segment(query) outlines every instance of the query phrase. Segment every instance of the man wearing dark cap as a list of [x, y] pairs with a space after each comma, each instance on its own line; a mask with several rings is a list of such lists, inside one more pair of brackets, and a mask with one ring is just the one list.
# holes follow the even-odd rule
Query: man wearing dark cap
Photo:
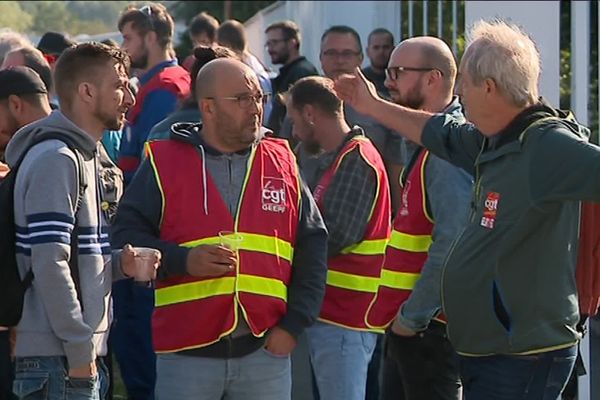
[[[9, 166], [3, 163], [4, 157], [4, 151], [8, 142], [18, 129], [25, 125], [49, 115], [51, 111], [46, 88], [39, 75], [28, 67], [12, 67], [0, 71], [0, 181], [9, 172]], [[11, 358], [10, 331], [7, 327], [0, 327], [0, 399], [12, 399], [12, 391], [13, 369]]]
[[64, 50], [76, 44], [77, 43], [69, 38], [64, 34], [56, 32], [46, 32], [41, 38], [37, 46], [37, 47], [44, 55], [48, 62], [52, 66]]
[[[48, 115], [51, 111], [48, 99], [48, 92], [44, 83], [38, 74], [30, 68], [21, 66], [0, 70], [0, 160], [4, 160], [4, 150], [8, 142], [17, 130], [25, 125]], [[4, 177], [5, 173], [0, 173], [0, 177]]]

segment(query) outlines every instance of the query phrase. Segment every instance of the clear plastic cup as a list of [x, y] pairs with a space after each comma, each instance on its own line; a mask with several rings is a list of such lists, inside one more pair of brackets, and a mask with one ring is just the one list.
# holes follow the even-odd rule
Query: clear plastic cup
[[156, 272], [155, 264], [156, 262], [156, 255], [157, 249], [142, 247], [134, 247], [135, 254], [134, 258], [135, 262], [136, 270], [134, 277], [134, 282], [141, 286], [150, 287], [155, 278]]
[[234, 252], [240, 251], [239, 250], [243, 241], [243, 236], [238, 233], [231, 231], [220, 231], [219, 233], [220, 245], [228, 248]]

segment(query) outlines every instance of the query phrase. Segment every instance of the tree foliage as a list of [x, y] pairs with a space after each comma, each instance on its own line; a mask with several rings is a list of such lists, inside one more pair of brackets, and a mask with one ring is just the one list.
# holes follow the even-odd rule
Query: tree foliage
[[[174, 17], [187, 23], [197, 14], [204, 11], [212, 15], [220, 21], [226, 20], [225, 12], [227, 1], [174, 1], [170, 8]], [[275, 2], [274, 0], [266, 1], [231, 1], [231, 14], [228, 18], [237, 20], [244, 22], [260, 10]]]
[[16, 31], [23, 32], [29, 29], [33, 21], [33, 17], [22, 9], [16, 1], [8, 1], [6, 2], [0, 2], [0, 26], [11, 28]]
[[65, 32], [73, 36], [83, 33], [90, 34], [95, 34], [115, 31], [119, 13], [131, 2], [125, 1], [0, 1], [0, 26], [6, 27], [22, 33], [40, 35], [48, 31]]

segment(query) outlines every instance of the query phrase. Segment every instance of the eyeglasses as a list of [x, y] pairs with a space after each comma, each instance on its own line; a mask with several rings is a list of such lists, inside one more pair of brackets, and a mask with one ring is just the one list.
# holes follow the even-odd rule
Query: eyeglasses
[[274, 46], [279, 43], [288, 41], [289, 39], [290, 38], [286, 38], [282, 39], [271, 39], [267, 41], [266, 40], [265, 47], [270, 47]]
[[150, 25], [150, 29], [151, 31], [155, 31], [154, 20], [152, 16], [153, 15], [151, 5], [147, 5], [140, 8], [139, 11], [146, 16]]
[[249, 107], [260, 103], [264, 106], [268, 101], [271, 95], [265, 94], [260, 93], [255, 95], [251, 94], [247, 94], [236, 96], [211, 97], [205, 97], [203, 98], [213, 100], [220, 99], [236, 101], [239, 107], [244, 109]]
[[350, 59], [350, 58], [359, 56], [361, 53], [360, 51], [344, 50], [340, 52], [341, 51], [330, 49], [323, 52], [322, 51], [322, 55], [328, 58], [336, 58], [340, 57], [344, 59]]
[[395, 66], [393, 67], [389, 67], [385, 69], [385, 73], [387, 78], [393, 81], [397, 80], [402, 73], [408, 71], [426, 72], [431, 71], [439, 71], [443, 77], [443, 72], [436, 68], [426, 67], [413, 67]]

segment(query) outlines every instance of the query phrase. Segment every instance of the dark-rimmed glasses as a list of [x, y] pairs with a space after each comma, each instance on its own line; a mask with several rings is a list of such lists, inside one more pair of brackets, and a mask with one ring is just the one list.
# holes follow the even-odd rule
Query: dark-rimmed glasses
[[434, 70], [438, 71], [443, 75], [442, 71], [436, 68], [428, 67], [412, 67], [396, 66], [392, 66], [394, 67], [389, 67], [385, 69], [385, 73], [387, 78], [393, 81], [397, 80], [400, 75], [404, 72], [409, 71], [423, 72], [434, 71]]
[[322, 52], [322, 56], [329, 58], [338, 58], [340, 57], [347, 60], [352, 58], [354, 57], [358, 57], [361, 53], [360, 51], [356, 51], [348, 50], [338, 51], [333, 49], [329, 49], [327, 50]]
[[277, 45], [278, 43], [285, 42], [286, 42], [291, 39], [289, 38], [285, 38], [281, 39], [271, 39], [266, 41], [265, 43], [265, 47], [271, 47]]
[[236, 101], [239, 107], [244, 109], [249, 107], [260, 103], [264, 105], [268, 102], [270, 95], [261, 93], [255, 95], [251, 94], [247, 94], [235, 96], [207, 97], [203, 98], [213, 100], [220, 99]]

